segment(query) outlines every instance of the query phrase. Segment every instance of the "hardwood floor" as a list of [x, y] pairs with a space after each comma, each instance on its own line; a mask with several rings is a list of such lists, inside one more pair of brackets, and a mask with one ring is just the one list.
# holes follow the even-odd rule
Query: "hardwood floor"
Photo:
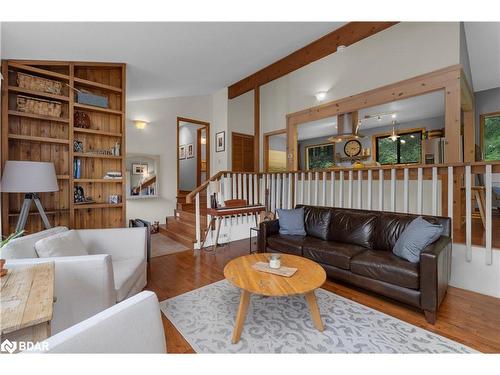
[[[436, 325], [429, 325], [421, 312], [407, 306], [349, 286], [328, 280], [322, 288], [410, 323], [462, 343], [482, 352], [495, 353], [500, 353], [500, 299], [498, 299], [451, 287], [440, 309]], [[184, 252], [153, 258], [148, 268], [148, 283], [146, 289], [156, 293], [160, 301], [170, 298], [223, 279], [223, 268], [228, 261], [241, 255], [248, 254], [249, 239], [233, 242], [223, 247], [219, 247], [215, 254], [190, 250]], [[191, 347], [169, 321], [162, 315], [167, 344], [167, 352], [172, 353], [195, 353]]]

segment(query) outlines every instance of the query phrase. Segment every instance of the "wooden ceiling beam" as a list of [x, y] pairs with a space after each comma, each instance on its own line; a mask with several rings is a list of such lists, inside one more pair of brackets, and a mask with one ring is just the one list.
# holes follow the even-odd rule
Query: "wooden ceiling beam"
[[228, 98], [232, 99], [252, 90], [257, 87], [272, 81], [335, 52], [340, 45], [348, 46], [397, 24], [399, 22], [351, 22], [281, 59], [249, 76], [235, 83], [228, 88]]

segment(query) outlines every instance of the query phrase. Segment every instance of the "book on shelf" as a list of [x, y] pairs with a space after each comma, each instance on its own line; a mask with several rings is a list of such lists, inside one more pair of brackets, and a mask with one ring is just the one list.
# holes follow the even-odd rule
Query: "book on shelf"
[[111, 172], [107, 172], [105, 176], [103, 176], [103, 179], [121, 179], [122, 177], [122, 176], [121, 172], [113, 171], [109, 171]]
[[73, 177], [76, 179], [80, 179], [81, 177], [81, 160], [77, 158], [75, 158], [73, 164]]

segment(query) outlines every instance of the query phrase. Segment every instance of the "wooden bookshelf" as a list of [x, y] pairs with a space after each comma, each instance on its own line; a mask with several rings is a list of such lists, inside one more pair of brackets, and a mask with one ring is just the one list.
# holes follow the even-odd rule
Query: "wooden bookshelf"
[[[2, 148], [1, 158], [3, 167], [6, 160], [18, 160], [49, 161], [54, 163], [59, 185], [59, 192], [39, 194], [53, 226], [62, 225], [77, 229], [119, 227], [125, 226], [125, 203], [111, 204], [108, 199], [110, 195], [120, 195], [123, 203], [125, 196], [125, 179], [103, 179], [107, 171], [119, 171], [125, 177], [125, 77], [126, 65], [118, 63], [45, 61], [3, 60], [2, 65], [3, 80], [1, 96], [2, 114], [1, 122]], [[60, 102], [62, 110], [61, 117], [53, 117], [17, 111], [16, 100], [18, 95]], [[4, 234], [11, 233], [14, 229], [23, 198], [21, 193], [2, 193], [2, 222]], [[20, 72], [61, 82], [63, 91], [59, 94], [47, 93], [19, 87], [17, 83], [17, 72]], [[108, 108], [104, 108], [77, 103], [76, 89], [108, 97]], [[73, 188], [78, 185], [82, 186], [87, 197], [91, 196], [95, 203], [81, 204], [73, 204]], [[79, 128], [74, 126], [74, 115], [76, 111], [86, 112], [90, 119], [90, 128]], [[38, 214], [30, 213], [26, 230], [31, 233], [42, 230], [43, 226]], [[110, 150], [117, 142], [120, 147], [120, 155], [97, 154], [97, 150]], [[74, 159], [80, 159], [81, 174], [79, 179], [74, 178]], [[83, 143], [83, 153], [73, 151], [73, 144], [76, 139]]]

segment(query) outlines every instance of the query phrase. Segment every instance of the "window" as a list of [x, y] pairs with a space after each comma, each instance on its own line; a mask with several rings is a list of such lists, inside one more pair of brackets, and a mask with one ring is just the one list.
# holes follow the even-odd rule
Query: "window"
[[500, 160], [500, 113], [489, 115], [485, 115], [481, 117], [482, 121], [481, 123], [482, 125], [484, 161], [496, 161]]
[[390, 135], [376, 136], [375, 140], [376, 154], [376, 159], [381, 165], [395, 164], [421, 163], [422, 147], [421, 141], [422, 139], [422, 131], [414, 131], [412, 132], [403, 133], [401, 132], [397, 134], [401, 137], [394, 141], [388, 137]]

